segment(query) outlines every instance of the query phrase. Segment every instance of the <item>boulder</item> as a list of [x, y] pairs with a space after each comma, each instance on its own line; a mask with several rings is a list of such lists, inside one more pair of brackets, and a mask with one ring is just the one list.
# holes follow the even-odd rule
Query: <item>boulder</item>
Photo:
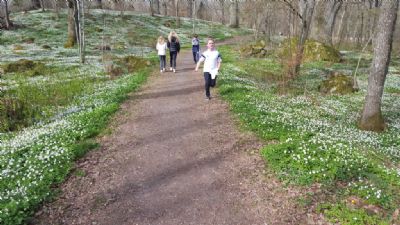
[[[323, 61], [334, 62], [341, 62], [341, 55], [339, 51], [332, 47], [316, 41], [314, 40], [307, 40], [305, 44], [304, 53], [303, 57], [302, 62]], [[296, 53], [296, 48], [298, 41], [296, 37], [291, 39], [287, 39], [281, 43], [281, 47], [276, 51], [280, 57], [284, 57], [288, 58], [291, 54], [293, 58]]]
[[326, 80], [322, 81], [321, 85], [319, 87], [319, 91], [324, 94], [336, 94], [340, 95], [349, 94], [354, 92], [358, 90], [354, 87], [354, 83], [352, 77], [342, 74], [335, 72], [334, 72], [330, 74]]

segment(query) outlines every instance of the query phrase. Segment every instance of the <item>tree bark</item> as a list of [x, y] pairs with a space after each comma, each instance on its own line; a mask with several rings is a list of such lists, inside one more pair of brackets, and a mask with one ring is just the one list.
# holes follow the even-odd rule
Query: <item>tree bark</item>
[[149, 13], [152, 18], [154, 15], [154, 0], [150, 0], [149, 3]]
[[187, 0], [187, 16], [188, 18], [192, 18], [193, 16], [193, 0]]
[[180, 27], [180, 23], [179, 10], [179, 0], [175, 0], [175, 10], [176, 24], [176, 28], [179, 28]]
[[11, 29], [12, 25], [12, 22], [10, 21], [9, 14], [8, 4], [8, 0], [4, 0], [4, 11], [5, 19], [4, 17], [5, 23], [5, 29], [7, 29], [7, 30]]
[[335, 25], [337, 14], [341, 7], [343, 3], [342, 1], [327, 1], [327, 4], [325, 10], [324, 17], [325, 21], [324, 28], [324, 37], [323, 39], [324, 43], [332, 46], [333, 44], [332, 38], [333, 34], [333, 30]]
[[239, 26], [239, 4], [238, 0], [233, 0], [230, 7], [230, 24], [229, 26], [233, 28], [238, 28]]
[[299, 8], [300, 9], [302, 13], [301, 20], [301, 29], [299, 38], [297, 46], [297, 50], [292, 71], [290, 75], [293, 77], [291, 78], [298, 76], [300, 71], [301, 62], [303, 57], [305, 43], [308, 38], [310, 28], [315, 5], [315, 0], [302, 0], [298, 3], [300, 3]]
[[76, 6], [76, 1], [74, 0], [69, 0], [67, 1], [68, 11], [68, 35], [67, 42], [65, 45], [65, 47], [73, 47], [75, 44], [77, 39], [77, 35], [75, 25], [75, 19], [77, 7]]
[[375, 37], [374, 44], [374, 55], [368, 80], [368, 87], [362, 114], [359, 125], [360, 129], [371, 131], [383, 131], [385, 128], [385, 123], [381, 111], [381, 103], [384, 87], [386, 77], [390, 60], [393, 39], [393, 35], [397, 17], [397, 11], [399, 3], [399, 0], [392, 0], [388, 1], [382, 1], [382, 6], [378, 21], [378, 30]]
[[151, 0], [153, 3], [153, 10], [155, 14], [160, 14], [160, 4], [159, 0]]
[[166, 16], [168, 15], [167, 3], [164, 1], [162, 2], [163, 10], [163, 15]]

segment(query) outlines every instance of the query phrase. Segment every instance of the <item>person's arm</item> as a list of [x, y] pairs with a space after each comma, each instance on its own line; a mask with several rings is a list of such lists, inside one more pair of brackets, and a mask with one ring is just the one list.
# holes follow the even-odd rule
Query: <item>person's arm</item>
[[201, 56], [197, 64], [196, 65], [195, 71], [198, 71], [198, 69], [200, 66], [200, 65], [205, 59], [204, 55], [201, 55]]
[[217, 66], [218, 72], [220, 69], [222, 61], [222, 58], [220, 54], [217, 59]]
[[180, 49], [180, 42], [177, 42], [177, 53], [179, 53]]

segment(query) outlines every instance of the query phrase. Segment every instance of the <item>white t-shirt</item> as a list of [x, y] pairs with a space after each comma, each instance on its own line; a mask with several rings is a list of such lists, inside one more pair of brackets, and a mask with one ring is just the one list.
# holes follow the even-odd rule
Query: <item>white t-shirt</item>
[[203, 72], [208, 72], [210, 73], [218, 69], [218, 63], [223, 61], [222, 60], [220, 53], [216, 50], [212, 50], [207, 49], [206, 51], [202, 53], [200, 58], [200, 62], [204, 62]]
[[167, 43], [165, 42], [162, 44], [160, 44], [157, 42], [156, 48], [158, 52], [158, 55], [166, 55]]

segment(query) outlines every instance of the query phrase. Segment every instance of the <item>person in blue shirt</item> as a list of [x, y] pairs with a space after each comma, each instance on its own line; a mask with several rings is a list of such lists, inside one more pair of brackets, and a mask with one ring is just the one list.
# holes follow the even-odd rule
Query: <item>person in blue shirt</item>
[[192, 49], [193, 59], [195, 63], [197, 63], [199, 59], [200, 46], [198, 36], [197, 34], [194, 34], [192, 40]]

